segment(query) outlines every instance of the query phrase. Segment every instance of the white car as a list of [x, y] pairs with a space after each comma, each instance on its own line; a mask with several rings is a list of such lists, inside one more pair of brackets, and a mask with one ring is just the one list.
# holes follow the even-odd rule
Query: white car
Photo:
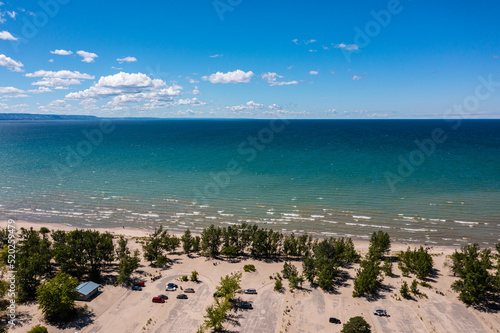
[[381, 316], [387, 316], [387, 312], [386, 310], [382, 310], [378, 309], [380, 310], [375, 310], [373, 311], [374, 315]]
[[165, 290], [168, 291], [176, 291], [177, 287], [173, 286], [167, 286]]

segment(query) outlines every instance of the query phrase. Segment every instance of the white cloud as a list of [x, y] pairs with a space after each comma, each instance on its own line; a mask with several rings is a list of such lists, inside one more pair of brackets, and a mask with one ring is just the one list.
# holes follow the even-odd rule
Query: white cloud
[[5, 40], [17, 41], [19, 39], [15, 37], [10, 33], [11, 32], [6, 31], [0, 31], [0, 39]]
[[189, 83], [194, 84], [199, 83], [199, 81], [191, 78], [188, 78]]
[[298, 43], [298, 39], [294, 39], [291, 41], [297, 45]]
[[317, 52], [317, 50], [311, 49], [307, 50], [312, 53], [315, 52]]
[[132, 63], [130, 62], [135, 62], [138, 60], [134, 57], [128, 56], [127, 57], [121, 58], [116, 59], [120, 64], [124, 62], [125, 62]]
[[15, 20], [15, 18], [17, 14], [15, 11], [7, 11], [7, 13], [11, 18]]
[[319, 71], [316, 71], [313, 70], [309, 71], [309, 74], [312, 75], [318, 75], [319, 73]]
[[352, 51], [360, 49], [359, 48], [359, 46], [355, 44], [349, 44], [341, 43], [339, 44], [331, 44], [335, 47], [333, 48], [339, 48], [344, 49], [348, 51]]
[[211, 58], [223, 57], [223, 54], [215, 54], [213, 55], [208, 56]]
[[72, 79], [94, 79], [95, 77], [91, 75], [77, 71], [61, 70], [56, 72], [52, 71], [39, 70], [32, 73], [28, 73], [24, 75], [27, 77], [38, 77], [51, 78]]
[[2, 66], [6, 67], [10, 70], [16, 72], [21, 72], [23, 71], [22, 68], [24, 66], [21, 62], [13, 60], [13, 59], [8, 57], [3, 54], [0, 54], [0, 66]]
[[14, 87], [0, 87], [0, 93], [1, 97], [6, 98], [15, 98], [26, 97], [28, 96], [25, 91]]
[[362, 79], [362, 77], [355, 74], [354, 75], [352, 78], [352, 80], [358, 80]]
[[234, 112], [237, 111], [259, 110], [260, 110], [264, 108], [264, 105], [262, 104], [257, 103], [253, 101], [248, 101], [247, 103], [243, 105], [238, 105], [236, 106], [226, 107], [230, 110]]
[[204, 102], [199, 101], [197, 98], [191, 98], [193, 99], [187, 98], [185, 99], [179, 99], [176, 104], [179, 105], [185, 105], [198, 106], [202, 106], [207, 104]]
[[71, 100], [98, 100], [108, 98], [112, 99], [104, 106], [115, 110], [119, 110], [131, 104], [144, 102], [145, 104], [139, 107], [143, 109], [151, 109], [172, 106], [174, 103], [173, 97], [181, 94], [182, 87], [177, 85], [167, 86], [164, 80], [156, 79], [152, 79], [144, 73], [128, 73], [120, 72], [120, 73], [108, 76], [101, 77], [98, 82], [88, 89], [82, 91], [70, 93], [66, 95], [66, 99]]
[[24, 91], [20, 89], [13, 87], [0, 87], [0, 94], [7, 94], [11, 95], [16, 94], [20, 94], [24, 93]]
[[54, 62], [54, 59], [48, 59], [50, 60], [47, 62], [52, 63]]
[[63, 100], [55, 100], [45, 105], [47, 106], [39, 106], [39, 110], [43, 112], [68, 112], [73, 110], [75, 108]]
[[65, 56], [73, 54], [73, 52], [71, 51], [61, 49], [57, 49], [53, 51], [50, 51], [51, 54], [61, 55]]
[[220, 83], [224, 84], [231, 83], [248, 83], [254, 74], [252, 71], [245, 72], [238, 69], [238, 70], [231, 72], [224, 73], [218, 72], [209, 76], [203, 76], [202, 79], [206, 81], [208, 80], [212, 83]]
[[66, 79], [50, 77], [47, 77], [40, 80], [32, 83], [32, 85], [46, 86], [49, 87], [65, 87], [71, 85], [76, 85], [81, 83], [81, 81], [77, 79]]
[[53, 91], [49, 88], [45, 87], [38, 87], [38, 89], [30, 90], [28, 90], [29, 93], [36, 94], [52, 92]]
[[96, 60], [93, 60], [99, 56], [97, 54], [84, 51], [81, 50], [76, 52], [79, 56], [83, 57], [82, 62], [92, 63]]
[[0, 111], [15, 112], [26, 112], [29, 105], [28, 104], [24, 104], [8, 105], [4, 103], [0, 103]]
[[262, 79], [267, 80], [270, 86], [276, 86], [291, 85], [298, 84], [298, 81], [277, 81], [278, 78], [283, 78], [283, 76], [279, 75], [276, 73], [272, 72], [268, 72], [261, 75]]

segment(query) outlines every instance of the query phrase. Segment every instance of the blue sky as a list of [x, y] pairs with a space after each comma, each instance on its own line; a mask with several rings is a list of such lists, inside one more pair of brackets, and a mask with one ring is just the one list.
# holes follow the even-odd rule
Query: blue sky
[[0, 0], [0, 112], [21, 112], [63, 114], [85, 114], [101, 116], [205, 117], [276, 118], [441, 118], [445, 115], [474, 118], [500, 118], [500, 57], [500, 5], [498, 1], [477, 2], [425, 1], [261, 1], [239, 0], [125, 1], [62, 0], [20, 1]]

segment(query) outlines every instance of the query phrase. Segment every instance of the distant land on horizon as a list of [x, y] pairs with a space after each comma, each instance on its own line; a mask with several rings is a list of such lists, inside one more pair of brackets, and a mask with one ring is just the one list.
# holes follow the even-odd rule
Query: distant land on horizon
[[[102, 119], [125, 120], [170, 120], [174, 119], [179, 120], [264, 120], [280, 119], [278, 118], [170, 118], [148, 117], [102, 117], [90, 115], [67, 115], [45, 114], [19, 113], [0, 113], [0, 121], [5, 120], [95, 120]], [[320, 120], [366, 120], [382, 121], [385, 120], [405, 120], [434, 121], [445, 120], [440, 118], [380, 118], [376, 119], [370, 118], [302, 118], [298, 119], [286, 119], [289, 121], [300, 120], [304, 121], [311, 120], [315, 121]], [[461, 120], [497, 120], [499, 119], [481, 118], [469, 119], [465, 118]]]

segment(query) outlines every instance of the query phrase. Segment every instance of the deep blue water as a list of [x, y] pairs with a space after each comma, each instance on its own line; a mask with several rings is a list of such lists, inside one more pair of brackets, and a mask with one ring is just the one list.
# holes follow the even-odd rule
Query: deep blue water
[[247, 221], [286, 231], [302, 231], [326, 235], [351, 235], [362, 238], [381, 228], [399, 240], [460, 245], [474, 241], [490, 245], [500, 240], [500, 120], [464, 120], [460, 123], [436, 120], [113, 120], [108, 123], [94, 121], [0, 121], [0, 217], [72, 224], [82, 226], [129, 226], [147, 228], [162, 224], [170, 230], [182, 230], [188, 227], [195, 231], [212, 223], [221, 224]]

